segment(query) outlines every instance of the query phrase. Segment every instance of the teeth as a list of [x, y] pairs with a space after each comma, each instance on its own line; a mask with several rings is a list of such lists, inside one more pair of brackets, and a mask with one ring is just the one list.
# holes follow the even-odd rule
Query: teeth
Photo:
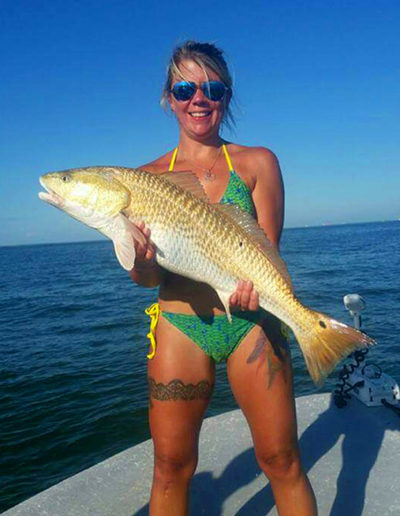
[[196, 113], [191, 113], [191, 116], [194, 117], [204, 117], [208, 115], [210, 113], [208, 112], [194, 112]]

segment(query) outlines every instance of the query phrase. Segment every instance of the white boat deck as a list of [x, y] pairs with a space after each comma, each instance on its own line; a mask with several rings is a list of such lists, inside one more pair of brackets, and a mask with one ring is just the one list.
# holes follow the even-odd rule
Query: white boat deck
[[[336, 409], [328, 393], [302, 397], [296, 399], [300, 444], [304, 464], [316, 494], [320, 516], [373, 516], [400, 515], [400, 418], [385, 407], [368, 408], [353, 398], [344, 409]], [[191, 488], [190, 516], [261, 516], [277, 514], [268, 482], [257, 466], [254, 456], [251, 438], [246, 422], [240, 411], [236, 410], [205, 420], [200, 437], [200, 460]], [[148, 495], [150, 490], [152, 471], [152, 443], [146, 441], [62, 482], [5, 512], [3, 516], [143, 516], [148, 514]]]

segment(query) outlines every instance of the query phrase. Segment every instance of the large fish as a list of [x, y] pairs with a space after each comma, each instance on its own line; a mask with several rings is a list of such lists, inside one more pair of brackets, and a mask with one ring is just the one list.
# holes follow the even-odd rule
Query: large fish
[[[40, 192], [39, 197], [89, 226], [97, 229], [112, 240], [119, 262], [127, 271], [133, 268], [135, 257], [132, 235], [133, 222], [143, 221], [151, 231], [151, 238], [156, 247], [156, 259], [160, 265], [173, 272], [210, 285], [218, 294], [230, 319], [229, 297], [235, 290], [239, 279], [251, 281], [259, 294], [260, 306], [275, 315], [292, 329], [301, 348], [311, 377], [317, 385], [321, 384], [337, 363], [356, 348], [371, 345], [374, 341], [361, 332], [327, 316], [307, 308], [294, 295], [287, 269], [275, 248], [268, 241], [263, 231], [252, 217], [235, 206], [209, 203], [204, 191], [195, 175], [190, 172], [179, 172], [156, 175], [142, 170], [117, 167], [89, 167], [51, 173], [41, 176], [40, 183], [48, 192]], [[133, 238], [144, 239], [138, 229]]]

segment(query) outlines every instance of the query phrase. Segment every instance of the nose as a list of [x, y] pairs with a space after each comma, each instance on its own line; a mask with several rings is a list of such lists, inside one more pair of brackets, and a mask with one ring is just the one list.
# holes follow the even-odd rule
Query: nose
[[209, 104], [209, 99], [205, 96], [203, 91], [201, 87], [197, 87], [194, 95], [192, 98], [192, 103], [197, 104], [195, 105], [204, 104]]

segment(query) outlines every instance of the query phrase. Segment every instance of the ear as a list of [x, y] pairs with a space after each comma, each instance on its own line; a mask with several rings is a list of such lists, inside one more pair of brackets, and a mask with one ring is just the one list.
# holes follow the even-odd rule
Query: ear
[[175, 112], [175, 108], [174, 101], [173, 97], [171, 93], [169, 93], [167, 98], [168, 104], [172, 112]]

